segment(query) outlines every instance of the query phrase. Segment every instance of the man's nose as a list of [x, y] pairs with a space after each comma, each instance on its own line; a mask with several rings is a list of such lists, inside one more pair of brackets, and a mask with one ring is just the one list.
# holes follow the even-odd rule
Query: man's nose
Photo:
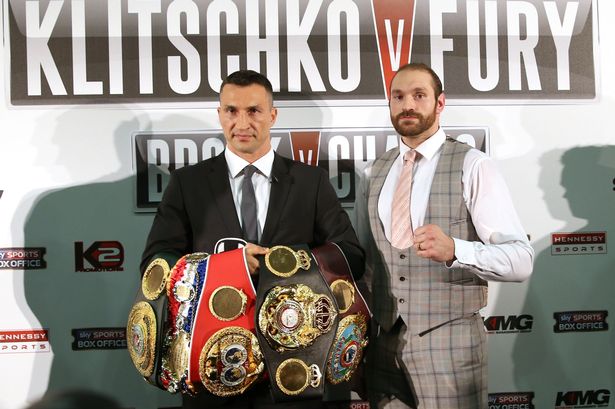
[[241, 129], [245, 129], [249, 128], [249, 117], [247, 112], [239, 112], [236, 123], [236, 127], [237, 127]]
[[413, 98], [411, 97], [407, 97], [402, 100], [402, 106], [403, 110], [407, 111], [411, 111], [414, 110], [415, 106], [415, 102]]

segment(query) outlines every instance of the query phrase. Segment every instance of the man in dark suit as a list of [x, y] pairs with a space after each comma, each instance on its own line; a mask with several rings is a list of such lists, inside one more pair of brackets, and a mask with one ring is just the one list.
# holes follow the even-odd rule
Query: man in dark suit
[[[319, 168], [310, 166], [281, 157], [272, 150], [269, 132], [277, 117], [277, 110], [273, 105], [272, 87], [267, 78], [256, 72], [248, 70], [233, 73], [221, 84], [219, 118], [226, 141], [226, 149], [222, 154], [192, 166], [179, 169], [172, 173], [152, 226], [142, 258], [141, 272], [157, 254], [170, 253], [179, 256], [194, 252], [213, 252], [217, 240], [227, 237], [241, 237], [247, 240], [246, 253], [251, 274], [257, 274], [258, 261], [256, 256], [266, 254], [268, 246], [280, 244], [296, 244], [305, 243], [312, 247], [335, 241], [343, 249], [356, 276], [362, 275], [364, 255], [348, 217], [341, 207], [325, 171]], [[184, 396], [183, 402], [184, 408], [196, 408], [221, 406], [249, 408], [254, 406], [265, 407], [272, 404], [267, 390], [262, 386], [241, 396], [231, 399], [218, 398], [205, 393], [194, 398]], [[249, 185], [243, 184], [248, 165], [254, 166], [251, 182], [256, 204], [256, 226], [251, 230], [242, 210], [242, 200]], [[297, 401], [290, 406], [297, 407]]]

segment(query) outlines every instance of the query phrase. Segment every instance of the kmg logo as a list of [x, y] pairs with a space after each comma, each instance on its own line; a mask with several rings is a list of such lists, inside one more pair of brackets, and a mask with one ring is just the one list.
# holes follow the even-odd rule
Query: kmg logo
[[583, 406], [587, 405], [608, 406], [610, 399], [610, 391], [605, 389], [600, 389], [598, 390], [578, 391], [558, 392], [555, 403], [556, 407]]
[[504, 316], [492, 316], [485, 319], [484, 323], [486, 330], [490, 333], [509, 333], [530, 332], [533, 324], [533, 316], [525, 314], [517, 316], [516, 315]]

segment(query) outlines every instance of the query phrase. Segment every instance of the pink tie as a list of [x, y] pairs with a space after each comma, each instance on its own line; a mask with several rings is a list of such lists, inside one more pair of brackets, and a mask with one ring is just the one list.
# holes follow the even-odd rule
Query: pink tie
[[401, 249], [409, 248], [413, 243], [413, 232], [410, 211], [411, 194], [413, 167], [416, 155], [416, 150], [408, 150], [404, 156], [404, 162], [394, 194], [392, 205], [392, 224], [391, 233], [392, 231], [391, 242], [392, 246]]

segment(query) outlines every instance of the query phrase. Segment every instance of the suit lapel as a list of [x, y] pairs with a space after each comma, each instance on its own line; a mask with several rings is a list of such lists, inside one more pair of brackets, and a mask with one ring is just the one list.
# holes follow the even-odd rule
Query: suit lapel
[[266, 220], [261, 239], [261, 243], [269, 243], [273, 237], [273, 233], [277, 230], [277, 226], [288, 197], [293, 181], [292, 177], [289, 173], [289, 169], [283, 158], [275, 153], [271, 176], [272, 181], [270, 195]]
[[223, 153], [213, 158], [207, 176], [207, 180], [211, 189], [213, 197], [221, 217], [221, 219], [227, 230], [229, 237], [242, 237], [242, 232], [240, 223], [237, 214], [229, 182], [228, 167]]

